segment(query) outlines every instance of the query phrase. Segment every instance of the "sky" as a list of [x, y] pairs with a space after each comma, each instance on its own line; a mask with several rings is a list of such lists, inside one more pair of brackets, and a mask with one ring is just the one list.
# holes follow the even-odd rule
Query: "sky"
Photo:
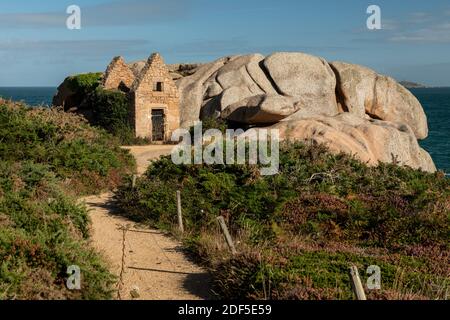
[[[128, 61], [144, 60], [153, 52], [161, 52], [167, 63], [208, 62], [227, 55], [254, 53], [268, 54], [281, 51], [299, 51], [320, 56], [330, 61], [338, 60], [365, 65], [398, 80], [407, 80], [434, 86], [450, 86], [450, 0], [340, 0], [128, 0], [0, 0], [0, 86], [57, 86], [66, 76], [83, 72], [103, 71], [114, 56], [121, 55]], [[366, 9], [371, 5], [378, 5], [381, 10], [382, 30], [368, 30], [366, 22], [369, 16]], [[65, 12], [70, 5], [78, 5], [81, 10], [81, 30], [69, 30], [65, 24], [70, 15]]]

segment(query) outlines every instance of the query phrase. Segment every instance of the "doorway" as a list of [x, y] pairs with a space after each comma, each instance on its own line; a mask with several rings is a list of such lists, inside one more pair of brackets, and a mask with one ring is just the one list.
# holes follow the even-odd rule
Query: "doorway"
[[152, 109], [152, 141], [164, 141], [165, 132], [164, 131], [165, 118], [164, 117], [164, 110], [162, 109]]

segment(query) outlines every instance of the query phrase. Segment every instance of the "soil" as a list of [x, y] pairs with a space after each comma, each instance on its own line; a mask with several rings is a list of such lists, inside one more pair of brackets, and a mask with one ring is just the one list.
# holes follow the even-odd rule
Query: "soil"
[[[93, 247], [102, 254], [110, 267], [110, 271], [118, 277], [116, 297], [123, 300], [194, 300], [211, 299], [213, 296], [210, 289], [210, 278], [208, 273], [202, 268], [194, 263], [184, 251], [180, 243], [162, 232], [144, 225], [140, 225], [120, 216], [118, 209], [114, 204], [112, 192], [100, 195], [87, 197], [82, 199], [90, 210], [90, 217], [92, 222], [91, 235]], [[138, 174], [144, 173], [150, 161], [162, 155], [169, 154], [173, 146], [161, 145], [127, 147], [137, 160]]]

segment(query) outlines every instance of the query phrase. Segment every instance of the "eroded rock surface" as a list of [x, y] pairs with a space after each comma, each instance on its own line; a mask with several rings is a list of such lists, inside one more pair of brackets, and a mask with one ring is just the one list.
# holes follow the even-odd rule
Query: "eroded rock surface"
[[420, 103], [411, 92], [389, 77], [383, 76], [378, 74], [374, 71], [365, 67], [341, 62], [333, 62], [331, 65], [336, 72], [338, 80], [338, 91], [348, 111], [361, 117], [367, 114], [374, 118], [387, 121], [405, 123], [411, 127], [418, 139], [425, 139], [428, 135], [427, 117]]
[[[420, 148], [417, 139], [425, 139], [428, 134], [427, 118], [422, 107], [413, 94], [393, 79], [379, 74], [367, 67], [341, 62], [329, 63], [321, 58], [302, 53], [289, 53], [279, 52], [266, 57], [260, 54], [254, 54], [226, 57], [204, 64], [177, 64], [168, 66], [171, 75], [176, 81], [181, 99], [180, 103], [181, 127], [188, 128], [198, 122], [207, 118], [222, 118], [231, 122], [240, 124], [244, 127], [261, 126], [279, 129], [284, 139], [311, 140], [327, 144], [331, 151], [349, 153], [372, 165], [382, 162], [394, 162], [429, 171], [436, 171], [434, 163], [426, 151]], [[142, 63], [138, 62], [128, 65], [135, 74], [142, 68]], [[61, 86], [57, 101], [63, 101], [67, 88]]]
[[305, 119], [279, 122], [268, 129], [279, 129], [281, 139], [287, 139], [326, 144], [332, 152], [337, 153], [342, 152], [353, 155], [370, 165], [376, 165], [380, 162], [389, 163], [393, 162], [430, 172], [437, 171], [430, 155], [420, 147], [410, 127], [406, 125], [387, 121], [363, 119], [353, 114], [343, 113], [333, 117], [327, 116], [317, 116]]

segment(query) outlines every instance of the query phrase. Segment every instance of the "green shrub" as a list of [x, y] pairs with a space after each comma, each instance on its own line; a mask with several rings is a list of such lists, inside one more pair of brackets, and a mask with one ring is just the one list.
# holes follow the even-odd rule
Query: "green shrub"
[[101, 88], [98, 88], [90, 94], [88, 98], [89, 103], [92, 107], [95, 124], [101, 126], [114, 135], [120, 134], [120, 130], [127, 128], [128, 126], [131, 132], [131, 126], [129, 123], [129, 105], [127, 95], [120, 91], [105, 90]]
[[82, 74], [72, 76], [67, 79], [69, 86], [69, 88], [78, 94], [82, 95], [86, 95], [90, 93], [96, 89], [100, 84], [103, 74], [104, 73], [88, 73]]
[[[448, 269], [435, 267], [446, 264], [445, 260], [450, 256], [448, 239], [450, 204], [450, 181], [441, 173], [432, 174], [390, 164], [369, 167], [347, 155], [331, 155], [324, 146], [296, 143], [282, 143], [280, 153], [280, 173], [274, 176], [261, 176], [257, 167], [246, 165], [174, 165], [168, 156], [152, 162], [144, 176], [138, 180], [136, 188], [132, 190], [128, 184], [121, 186], [116, 194], [117, 203], [130, 217], [172, 230], [176, 227], [175, 190], [181, 190], [184, 217], [187, 231], [185, 242], [212, 270], [219, 294], [226, 298], [258, 298], [347, 299], [351, 297], [348, 279], [348, 267], [351, 262], [366, 267], [368, 263], [378, 263], [383, 270], [384, 288], [377, 294], [371, 292], [371, 298], [443, 298], [448, 285]], [[224, 255], [223, 238], [217, 231], [215, 218], [221, 214], [225, 218], [241, 254], [237, 259]], [[410, 273], [401, 284], [395, 276], [397, 270]], [[442, 291], [433, 291], [433, 287]]]
[[[25, 106], [0, 101], [0, 299], [112, 299], [112, 285], [115, 281], [96, 252], [90, 246], [88, 237], [89, 221], [86, 207], [77, 204], [76, 196], [99, 192], [119, 185], [123, 177], [134, 169], [134, 161], [129, 153], [121, 149], [116, 139], [102, 130], [92, 128], [79, 117], [53, 109], [32, 109]], [[80, 267], [82, 278], [82, 287], [80, 291], [69, 291], [65, 285], [67, 266], [76, 265]]]
[[[65, 195], [63, 190], [59, 187], [58, 180], [48, 167], [30, 162], [12, 163], [0, 161], [0, 299], [56, 299], [67, 298], [72, 299], [111, 298], [111, 285], [114, 280], [96, 254], [89, 246], [87, 237], [89, 228], [87, 211], [84, 207], [76, 204], [76, 200]], [[69, 265], [79, 265], [83, 276], [82, 291], [70, 291], [65, 287], [66, 271]]]
[[81, 74], [68, 77], [65, 81], [72, 92], [71, 97], [72, 105], [76, 106], [85, 111], [86, 116], [92, 125], [105, 129], [106, 131], [115, 136], [122, 145], [143, 145], [152, 143], [150, 139], [140, 138], [135, 137], [133, 125], [130, 121], [129, 108], [130, 107], [127, 93], [117, 90], [106, 90], [100, 85], [104, 73], [88, 73], [86, 74]]
[[[53, 109], [33, 109], [22, 106], [10, 106], [0, 102], [0, 149], [1, 159], [7, 161], [28, 161], [49, 166], [52, 171], [60, 178], [70, 182], [68, 188], [72, 190], [77, 194], [83, 194], [105, 190], [116, 186], [120, 181], [116, 178], [131, 172], [134, 165], [134, 160], [128, 152], [120, 148], [118, 141], [102, 130], [92, 128], [78, 116]], [[81, 179], [91, 176], [90, 184], [83, 183]], [[82, 171], [86, 173], [83, 178]]]
[[137, 145], [151, 143], [148, 139], [137, 138], [135, 137], [133, 125], [130, 120], [129, 109], [130, 107], [127, 94], [118, 90], [105, 90], [99, 86], [89, 94], [84, 102], [85, 106], [91, 110], [92, 110], [92, 124], [101, 127], [116, 137], [117, 137], [122, 145]]
[[[86, 97], [100, 85], [103, 74], [101, 73], [88, 73], [71, 76], [66, 78], [61, 89], [63, 94], [66, 100], [63, 106], [69, 109], [75, 107], [80, 107], [83, 103]], [[57, 103], [63, 103], [61, 101]]]

